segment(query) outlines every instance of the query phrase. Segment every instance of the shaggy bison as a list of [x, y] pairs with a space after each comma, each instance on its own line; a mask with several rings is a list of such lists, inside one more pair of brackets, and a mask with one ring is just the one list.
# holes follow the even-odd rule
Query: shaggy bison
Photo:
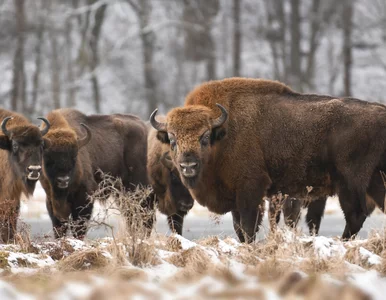
[[258, 79], [232, 78], [202, 84], [187, 95], [185, 105], [168, 112], [165, 122], [158, 122], [155, 118], [157, 110], [151, 116], [151, 125], [158, 130], [159, 140], [170, 145], [172, 160], [182, 176], [182, 181], [197, 201], [212, 211], [221, 214], [231, 211], [236, 231], [241, 241], [252, 242], [262, 218], [262, 200], [264, 196], [271, 197], [279, 191], [299, 199], [311, 200], [337, 193], [346, 221], [343, 238], [347, 239], [358, 233], [369, 212], [366, 206], [366, 197], [371, 198], [384, 210], [385, 191], [381, 171], [386, 169], [386, 106], [350, 98], [337, 99], [332, 97], [297, 93], [279, 82]]
[[26, 118], [19, 114], [2, 109], [0, 109], [1, 130], [0, 141], [0, 176], [0, 234], [1, 242], [7, 242], [13, 239], [17, 224], [17, 220], [19, 213], [21, 194], [30, 195], [33, 193], [37, 181], [40, 175], [43, 149], [47, 143], [46, 139], [42, 137], [47, 133], [50, 126], [49, 122], [43, 118], [38, 118], [46, 123], [46, 127], [43, 131], [36, 126], [30, 123]]
[[147, 167], [150, 184], [152, 185], [156, 198], [160, 212], [166, 215], [170, 229], [181, 235], [182, 233], [184, 217], [189, 211], [193, 207], [194, 201], [186, 187], [182, 183], [178, 171], [175, 167], [169, 155], [169, 147], [159, 141], [156, 137], [157, 131], [152, 128], [149, 133], [148, 140], [148, 152]]
[[87, 229], [87, 222], [91, 217], [93, 206], [87, 195], [92, 193], [98, 188], [98, 184], [102, 179], [98, 170], [115, 177], [120, 177], [125, 188], [132, 189], [138, 184], [147, 185], [146, 161], [147, 155], [147, 129], [144, 123], [136, 116], [115, 114], [111, 115], [93, 115], [87, 116], [74, 109], [59, 109], [48, 114], [47, 118], [51, 124], [51, 129], [47, 136], [51, 145], [44, 151], [43, 160], [43, 175], [41, 179], [41, 183], [47, 194], [47, 208], [52, 221], [56, 237], [64, 236], [68, 228], [68, 221], [70, 214], [72, 218], [72, 225], [77, 225], [72, 228], [74, 236], [78, 238], [83, 238]]

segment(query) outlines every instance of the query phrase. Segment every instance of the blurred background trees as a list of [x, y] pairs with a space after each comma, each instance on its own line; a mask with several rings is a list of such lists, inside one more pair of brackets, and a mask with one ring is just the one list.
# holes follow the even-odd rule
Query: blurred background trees
[[147, 119], [151, 111], [158, 107], [164, 112], [174, 106], [181, 105], [187, 92], [203, 81], [235, 76], [276, 79], [288, 84], [296, 91], [329, 94], [340, 96], [349, 95], [371, 101], [384, 102], [386, 86], [386, 0], [172, 0], [1, 0], [0, 5], [0, 68], [2, 76], [0, 83], [0, 103], [3, 107], [21, 112], [31, 117], [44, 114], [53, 109], [61, 107], [75, 107], [87, 113], [131, 112]]

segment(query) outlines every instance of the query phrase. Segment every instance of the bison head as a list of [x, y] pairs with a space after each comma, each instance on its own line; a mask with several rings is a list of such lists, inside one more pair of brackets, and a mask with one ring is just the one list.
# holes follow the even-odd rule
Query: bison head
[[193, 207], [194, 201], [187, 188], [182, 184], [178, 170], [175, 168], [168, 151], [162, 156], [161, 161], [165, 168], [166, 174], [164, 172], [166, 178], [168, 187], [166, 196], [169, 198], [172, 203], [172, 205], [176, 210], [186, 212], [190, 210]]
[[[44, 118], [40, 118], [47, 126], [41, 131], [37, 126], [33, 125], [23, 124], [19, 126], [11, 121], [14, 117], [6, 117], [1, 124], [1, 130], [4, 135], [0, 135], [0, 148], [8, 151], [10, 156], [10, 161], [15, 171], [22, 179], [28, 185], [34, 186], [40, 176], [43, 148], [48, 145], [49, 141], [43, 137], [48, 131], [50, 127], [50, 123]], [[12, 126], [7, 127], [8, 122], [13, 123]]]
[[50, 134], [51, 144], [44, 152], [43, 160], [44, 162], [44, 171], [46, 176], [50, 182], [52, 188], [56, 199], [64, 201], [67, 197], [69, 187], [74, 180], [76, 171], [78, 151], [90, 141], [91, 137], [91, 130], [84, 124], [80, 124], [85, 128], [86, 132], [85, 137], [78, 139], [75, 133], [71, 130], [58, 130]]
[[166, 119], [166, 123], [157, 122], [155, 118], [157, 110], [153, 112], [150, 118], [151, 125], [158, 130], [157, 137], [161, 142], [169, 144], [173, 162], [181, 175], [182, 183], [189, 188], [194, 188], [202, 175], [203, 170], [210, 160], [216, 142], [224, 138], [226, 133], [223, 125], [226, 121], [228, 117], [227, 110], [219, 104], [216, 104], [221, 113], [218, 117], [214, 117], [215, 112], [208, 107], [199, 105], [194, 105], [176, 108], [169, 112]]

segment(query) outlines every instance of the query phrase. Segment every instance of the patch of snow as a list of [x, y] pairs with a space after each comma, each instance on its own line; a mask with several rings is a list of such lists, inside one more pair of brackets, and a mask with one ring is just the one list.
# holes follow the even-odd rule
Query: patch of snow
[[76, 282], [67, 282], [59, 291], [55, 292], [52, 298], [53, 299], [69, 300], [80, 299], [85, 298], [91, 294], [93, 289], [93, 286], [89, 284], [85, 284]]
[[360, 247], [359, 250], [359, 252], [361, 256], [363, 259], [367, 259], [368, 263], [372, 265], [377, 265], [381, 264], [382, 259], [381, 258], [381, 257], [373, 253], [362, 247]]
[[237, 249], [234, 247], [228, 244], [222, 240], [219, 240], [218, 243], [218, 247], [220, 251], [224, 253], [228, 253], [232, 254], [236, 253]]
[[11, 285], [3, 281], [0, 281], [0, 299], [3, 300], [31, 300], [36, 298], [19, 292]]
[[338, 241], [334, 241], [332, 238], [328, 238], [323, 236], [316, 236], [318, 237], [313, 237], [313, 243], [315, 250], [316, 254], [323, 258], [328, 258], [334, 255], [340, 256], [344, 256], [347, 250], [346, 249], [342, 243], [342, 242]]
[[374, 270], [369, 271], [350, 275], [349, 281], [370, 295], [371, 299], [376, 300], [384, 300], [386, 293], [386, 278], [380, 277], [379, 273]]
[[174, 237], [180, 241], [182, 249], [184, 250], [188, 250], [189, 249], [197, 246], [197, 244], [181, 236], [182, 235], [175, 234]]

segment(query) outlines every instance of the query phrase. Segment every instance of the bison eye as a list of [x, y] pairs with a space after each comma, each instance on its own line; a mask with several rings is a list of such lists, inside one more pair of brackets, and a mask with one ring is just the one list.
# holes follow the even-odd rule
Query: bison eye
[[210, 132], [208, 131], [206, 132], [201, 136], [200, 141], [201, 145], [204, 146], [208, 146], [210, 142]]

